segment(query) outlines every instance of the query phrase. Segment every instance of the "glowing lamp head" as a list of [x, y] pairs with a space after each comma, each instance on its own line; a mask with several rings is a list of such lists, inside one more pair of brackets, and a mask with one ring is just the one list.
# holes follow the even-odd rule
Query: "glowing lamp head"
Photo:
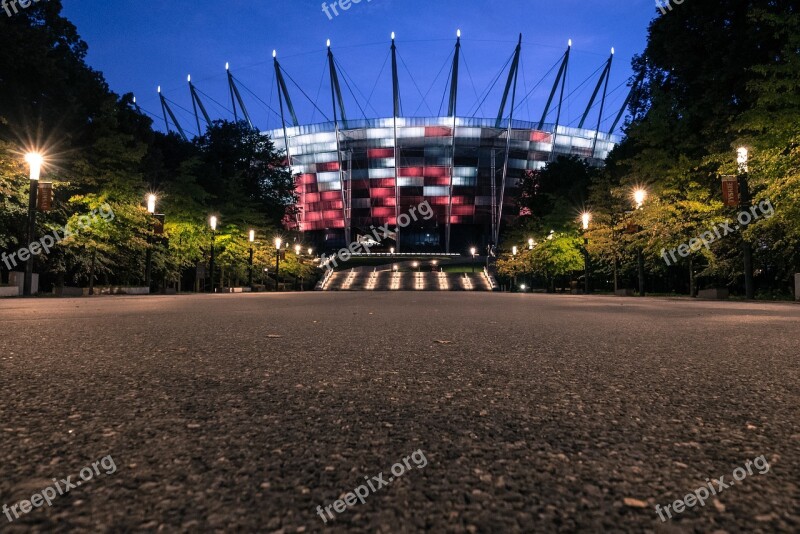
[[745, 147], [739, 147], [737, 150], [737, 160], [739, 171], [743, 173], [748, 171], [748, 167], [749, 153], [748, 149]]
[[457, 31], [457, 38], [461, 38], [461, 31], [459, 28]]
[[157, 88], [157, 91], [160, 95], [161, 91], [161, 87], [160, 84]]
[[526, 285], [525, 284], [521, 284], [523, 285], [520, 285], [520, 289], [524, 291], [526, 289]]
[[275, 240], [276, 251], [281, 249], [282, 242], [282, 240], [280, 237], [276, 237]]
[[191, 83], [191, 75], [189, 75], [191, 74], [187, 75], [187, 82]]
[[535, 243], [534, 239], [533, 238], [529, 238], [528, 241], [528, 245], [531, 250], [534, 247]]
[[25, 155], [25, 160], [28, 164], [30, 168], [30, 180], [39, 180], [40, 176], [41, 169], [43, 162], [43, 158], [40, 153], [34, 152], [30, 152]]
[[393, 247], [390, 248], [390, 253], [393, 254], [394, 254], [395, 250], [395, 248]]
[[226, 62], [225, 66], [225, 70], [228, 71], [229, 69], [229, 62]]
[[588, 230], [590, 221], [591, 221], [591, 214], [588, 212], [584, 212], [581, 217], [582, 221], [582, 225], [584, 230]]
[[475, 254], [476, 256], [477, 251], [475, 247], [471, 247], [473, 248], [470, 248], [470, 254], [474, 256]]
[[512, 255], [515, 256], [516, 256], [518, 252], [518, 248], [517, 246], [513, 246], [512, 249]]
[[156, 203], [157, 198], [155, 194], [149, 194], [147, 197], [147, 210], [150, 214], [154, 214], [155, 213], [155, 209]]
[[328, 39], [326, 41], [326, 45], [329, 49], [331, 46], [331, 41], [332, 40]]
[[218, 220], [216, 216], [211, 216], [209, 220], [210, 226], [212, 230], [212, 231], [216, 231], [217, 227]]
[[313, 253], [313, 249], [312, 248], [308, 248], [307, 252], [310, 257]]
[[272, 53], [272, 57], [275, 58], [277, 57], [277, 51], [274, 49]]
[[568, 42], [568, 47], [570, 47], [571, 49], [572, 45], [572, 39], [569, 39]]
[[295, 248], [295, 253], [298, 255], [300, 255], [302, 247], [300, 245], [296, 245]]
[[614, 55], [615, 53], [615, 49], [613, 46], [611, 49], [611, 55]]
[[647, 195], [646, 190], [639, 188], [634, 191], [634, 200], [636, 204], [637, 209], [641, 208], [646, 199]]
[[393, 40], [394, 42], [395, 38], [395, 32], [391, 32], [391, 40]]
[[415, 262], [412, 263], [412, 265], [414, 268], [418, 267], [419, 263], [415, 261]]
[[255, 241], [255, 230], [250, 230], [249, 233], [249, 242], [252, 243]]

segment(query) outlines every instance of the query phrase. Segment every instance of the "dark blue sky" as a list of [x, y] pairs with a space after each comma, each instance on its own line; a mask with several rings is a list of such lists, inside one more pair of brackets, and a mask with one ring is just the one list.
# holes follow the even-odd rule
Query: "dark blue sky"
[[[449, 65], [434, 80], [454, 48], [456, 28], [462, 29], [463, 60], [461, 70], [459, 115], [496, 116], [505, 75], [476, 113], [477, 102], [513, 52], [518, 33], [524, 34], [519, 95], [529, 93], [563, 54], [568, 38], [574, 41], [567, 93], [574, 93], [566, 105], [564, 123], [576, 125], [600, 73], [581, 85], [606, 60], [613, 45], [616, 51], [609, 89], [608, 126], [625, 97], [631, 57], [644, 49], [648, 22], [656, 15], [654, 0], [364, 0], [330, 20], [321, 9], [322, 0], [169, 0], [153, 2], [122, 0], [65, 0], [64, 15], [75, 23], [89, 46], [88, 64], [104, 73], [114, 92], [134, 92], [141, 107], [161, 117], [156, 88], [159, 83], [168, 98], [187, 109], [192, 108], [185, 76], [191, 74], [212, 117], [231, 117], [224, 67], [228, 61], [235, 76], [244, 84], [243, 96], [256, 125], [263, 129], [277, 128], [280, 120], [247, 89], [277, 110], [271, 52], [276, 48], [283, 67], [329, 117], [331, 104], [326, 66], [325, 39], [331, 38], [334, 54], [363, 97], [357, 98], [367, 117], [391, 116], [391, 80], [388, 59], [391, 31], [396, 32], [399, 55], [413, 75], [417, 88], [401, 63], [401, 89], [404, 115], [437, 116], [446, 84]], [[555, 76], [555, 69], [517, 110], [516, 119], [538, 120]], [[324, 120], [292, 83], [288, 82], [301, 123]], [[187, 132], [195, 133], [194, 116], [176, 107], [175, 111]], [[363, 115], [348, 93], [346, 103], [351, 119]], [[420, 93], [428, 95], [424, 105]]]

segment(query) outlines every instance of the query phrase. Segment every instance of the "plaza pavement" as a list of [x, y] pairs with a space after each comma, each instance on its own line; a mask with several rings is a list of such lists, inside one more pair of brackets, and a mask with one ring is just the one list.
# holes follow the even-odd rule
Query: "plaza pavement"
[[[518, 294], [404, 292], [400, 293], [331, 293], [20, 299], [0, 300], [0, 505], [12, 506], [51, 485], [110, 455], [116, 466], [12, 522], [0, 514], [0, 532], [134, 531], [347, 532], [800, 532], [800, 305]], [[769, 472], [747, 476], [709, 500], [663, 522], [655, 512], [707, 484], [762, 455], [770, 464]], [[424, 468], [412, 463], [402, 475], [325, 523], [317, 512], [381, 473], [388, 481], [391, 467], [417, 451], [425, 456]]]

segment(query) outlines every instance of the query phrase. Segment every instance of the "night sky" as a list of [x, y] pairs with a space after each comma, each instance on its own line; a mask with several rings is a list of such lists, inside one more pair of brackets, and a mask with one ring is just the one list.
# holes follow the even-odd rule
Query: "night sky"
[[[391, 116], [390, 32], [397, 33], [403, 114], [409, 116], [439, 116], [450, 67], [448, 59], [454, 48], [456, 29], [463, 30], [459, 116], [495, 117], [507, 72], [503, 74], [480, 108], [476, 106], [513, 52], [519, 32], [523, 34], [522, 73], [519, 79], [518, 100], [530, 92], [515, 114], [516, 119], [538, 121], [568, 39], [574, 40], [567, 90], [572, 95], [566, 103], [563, 123], [576, 126], [612, 46], [617, 49], [609, 87], [610, 97], [603, 125], [609, 126], [626, 95], [631, 58], [645, 47], [648, 21], [656, 15], [654, 0], [560, 0], [555, 2], [511, 0], [364, 0], [329, 20], [321, 8], [321, 0], [231, 0], [226, 2], [203, 0], [169, 0], [161, 2], [80, 0], [65, 0], [64, 15], [74, 23], [89, 46], [88, 64], [103, 72], [112, 89], [118, 93], [133, 92], [142, 108], [158, 116], [157, 127], [164, 128], [155, 87], [160, 84], [166, 97], [177, 104], [173, 107], [187, 133], [196, 133], [186, 77], [190, 73], [212, 118], [233, 118], [223, 65], [229, 61], [255, 125], [264, 130], [280, 127], [279, 119], [267, 106], [278, 109], [271, 55], [275, 48], [284, 69], [330, 118], [331, 103], [324, 42], [329, 39], [359, 104], [344, 86], [349, 118]], [[291, 81], [287, 81], [301, 123], [325, 121]]]

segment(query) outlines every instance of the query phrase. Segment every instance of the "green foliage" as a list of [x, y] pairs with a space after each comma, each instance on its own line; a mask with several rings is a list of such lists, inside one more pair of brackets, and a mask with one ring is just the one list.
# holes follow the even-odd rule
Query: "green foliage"
[[[637, 76], [643, 74], [645, 82], [632, 103], [633, 121], [626, 125], [626, 138], [610, 155], [603, 170], [591, 176], [588, 204], [593, 214], [588, 246], [595, 272], [619, 272], [623, 278], [631, 274], [638, 249], [643, 251], [651, 284], [667, 290], [688, 286], [690, 269], [706, 285], [742, 286], [742, 239], [754, 244], [757, 285], [788, 290], [793, 272], [800, 271], [800, 137], [800, 18], [795, 1], [786, 0], [757, 4], [743, 0], [695, 0], [652, 20], [646, 51], [632, 63]], [[775, 215], [698, 251], [668, 267], [660, 255], [736, 216], [738, 210], [722, 206], [720, 176], [737, 174], [736, 148], [743, 145], [751, 150], [749, 182], [754, 202], [770, 199], [775, 208]], [[634, 210], [631, 195], [634, 187], [644, 187], [649, 195], [641, 210]], [[631, 225], [641, 230], [628, 232]]]
[[[228, 281], [246, 280], [250, 248], [245, 235], [251, 227], [261, 236], [273, 236], [295, 204], [295, 182], [285, 162], [285, 155], [276, 151], [271, 139], [243, 123], [218, 121], [192, 142], [152, 131], [152, 122], [134, 106], [132, 95], [119, 96], [110, 91], [102, 76], [84, 64], [87, 48], [72, 24], [61, 16], [61, 0], [52, 0], [31, 6], [11, 19], [0, 17], [0, 177], [0, 249], [10, 251], [25, 244], [28, 196], [27, 168], [22, 159], [25, 152], [36, 149], [46, 156], [41, 179], [52, 182], [55, 195], [52, 212], [37, 214], [37, 237], [65, 227], [79, 228], [35, 261], [44, 283], [86, 283], [141, 284], [145, 277], [145, 257], [151, 253], [153, 279], [174, 282], [191, 275], [195, 266], [209, 261], [211, 240], [208, 217], [215, 213], [221, 224], [216, 236], [217, 264]], [[167, 215], [163, 235], [154, 235], [154, 220], [143, 207], [147, 193], [158, 195], [157, 212]], [[256, 244], [255, 264], [261, 270], [274, 262], [274, 247]], [[285, 273], [306, 276], [310, 272], [297, 258], [286, 261]], [[114, 220], [96, 216], [106, 206]]]

